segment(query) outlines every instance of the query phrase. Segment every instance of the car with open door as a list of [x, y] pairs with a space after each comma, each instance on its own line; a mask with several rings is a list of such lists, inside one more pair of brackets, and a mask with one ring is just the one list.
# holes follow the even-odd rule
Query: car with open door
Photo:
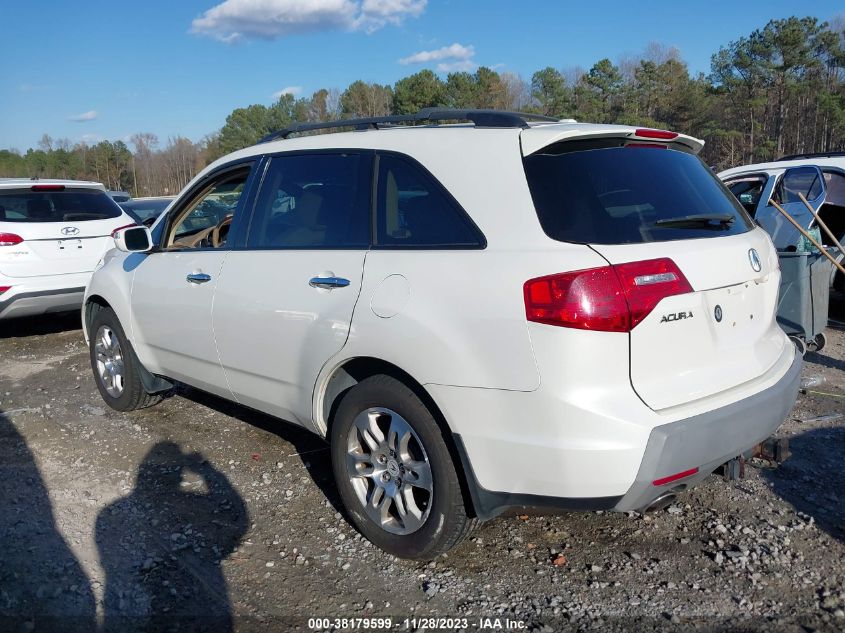
[[[775, 162], [740, 166], [720, 172], [719, 177], [738, 199], [752, 217], [770, 234], [777, 249], [782, 250], [795, 249], [801, 238], [800, 232], [779, 213], [771, 201], [777, 202], [806, 230], [817, 229], [817, 223], [797, 194], [801, 193], [841, 244], [845, 239], [845, 152], [787, 156]], [[845, 277], [838, 271], [832, 278], [832, 284], [837, 290], [845, 291]], [[825, 231], [820, 231], [821, 243], [827, 247], [835, 247]], [[837, 253], [837, 260], [842, 263], [845, 253]]]
[[[697, 155], [704, 142], [676, 132], [615, 125], [594, 125], [491, 110], [426, 109], [412, 115], [296, 125], [215, 162], [193, 180], [152, 227], [123, 228], [86, 290], [83, 318], [95, 383], [108, 406], [124, 412], [151, 405], [178, 381], [297, 425], [327, 439], [338, 492], [355, 526], [379, 547], [402, 558], [430, 559], [458, 544], [480, 521], [523, 508], [638, 511], [662, 506], [774, 432], [796, 401], [802, 359], [774, 320], [780, 274], [772, 241]], [[333, 134], [299, 135], [320, 128]]]
[[106, 192], [103, 185], [95, 182], [64, 180], [0, 179], [0, 320], [13, 317], [20, 317], [79, 309], [85, 288], [92, 273], [106, 251], [114, 247], [112, 233], [118, 228], [133, 224], [134, 220], [121, 209]]

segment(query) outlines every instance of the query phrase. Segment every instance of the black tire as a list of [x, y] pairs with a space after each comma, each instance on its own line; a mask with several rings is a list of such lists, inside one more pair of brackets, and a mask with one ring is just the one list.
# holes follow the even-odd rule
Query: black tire
[[826, 345], [826, 335], [823, 333], [818, 333], [813, 341], [813, 350], [811, 351], [817, 352], [822, 350]]
[[[89, 333], [89, 356], [95, 382], [102, 398], [110, 408], [124, 412], [140, 409], [151, 406], [161, 401], [162, 395], [150, 395], [144, 390], [140, 374], [140, 364], [131, 345], [127, 339], [123, 329], [112, 308], [102, 307], [94, 314], [90, 324]], [[104, 327], [109, 328], [116, 338], [122, 352], [123, 368], [123, 388], [121, 393], [117, 396], [110, 394], [98, 371], [95, 347], [99, 331]]]
[[[419, 560], [430, 560], [453, 548], [473, 530], [479, 522], [468, 515], [457, 471], [440, 427], [427, 407], [413, 391], [397, 379], [386, 375], [378, 375], [363, 380], [345, 394], [337, 410], [330, 432], [332, 464], [335, 478], [342, 501], [357, 529], [368, 539], [383, 550], [400, 558]], [[418, 529], [408, 534], [395, 534], [388, 531], [368, 516], [351, 483], [347, 469], [347, 441], [356, 417], [363, 412], [374, 407], [388, 409], [397, 412], [416, 434], [427, 456], [431, 470], [433, 498], [427, 517]]]

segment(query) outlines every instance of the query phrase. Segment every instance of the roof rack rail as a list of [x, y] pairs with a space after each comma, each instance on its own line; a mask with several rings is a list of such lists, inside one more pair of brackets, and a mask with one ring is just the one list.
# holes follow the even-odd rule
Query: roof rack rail
[[775, 162], [805, 159], [835, 157], [845, 157], [845, 151], [832, 151], [830, 152], [807, 153], [787, 155], [777, 158]]
[[446, 121], [471, 121], [476, 127], [497, 128], [527, 128], [529, 120], [558, 123], [559, 119], [538, 114], [485, 109], [424, 108], [413, 114], [347, 119], [325, 122], [312, 122], [294, 123], [284, 129], [270, 133], [259, 140], [259, 144], [279, 139], [287, 139], [291, 134], [325, 129], [346, 128], [350, 127], [357, 130], [376, 129], [395, 126], [399, 124]]

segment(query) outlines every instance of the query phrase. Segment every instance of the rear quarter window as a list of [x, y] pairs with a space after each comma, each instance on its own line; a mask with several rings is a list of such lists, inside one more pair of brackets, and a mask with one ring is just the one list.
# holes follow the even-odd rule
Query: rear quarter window
[[527, 180], [539, 220], [545, 233], [553, 239], [565, 242], [602, 244], [625, 244], [714, 237], [743, 233], [751, 229], [753, 224], [743, 208], [712, 172], [698, 157], [684, 152], [656, 147], [607, 147], [586, 150], [581, 143], [574, 152], [565, 141], [526, 157], [524, 163]]
[[53, 222], [75, 222], [118, 218], [123, 214], [120, 208], [105, 192], [95, 189], [67, 188], [59, 191], [33, 191], [29, 189], [0, 190], [0, 221], [28, 223]]
[[384, 153], [379, 155], [377, 221], [376, 241], [379, 248], [412, 248], [465, 249], [485, 248], [486, 243], [484, 237], [466, 213], [436, 180], [420, 166], [401, 156]]

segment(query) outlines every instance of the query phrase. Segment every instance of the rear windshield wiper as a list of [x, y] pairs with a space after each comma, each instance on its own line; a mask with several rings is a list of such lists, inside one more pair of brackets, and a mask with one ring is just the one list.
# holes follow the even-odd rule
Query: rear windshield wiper
[[695, 227], [721, 229], [725, 229], [735, 221], [735, 217], [730, 214], [698, 214], [658, 220], [653, 224], [658, 227]]

